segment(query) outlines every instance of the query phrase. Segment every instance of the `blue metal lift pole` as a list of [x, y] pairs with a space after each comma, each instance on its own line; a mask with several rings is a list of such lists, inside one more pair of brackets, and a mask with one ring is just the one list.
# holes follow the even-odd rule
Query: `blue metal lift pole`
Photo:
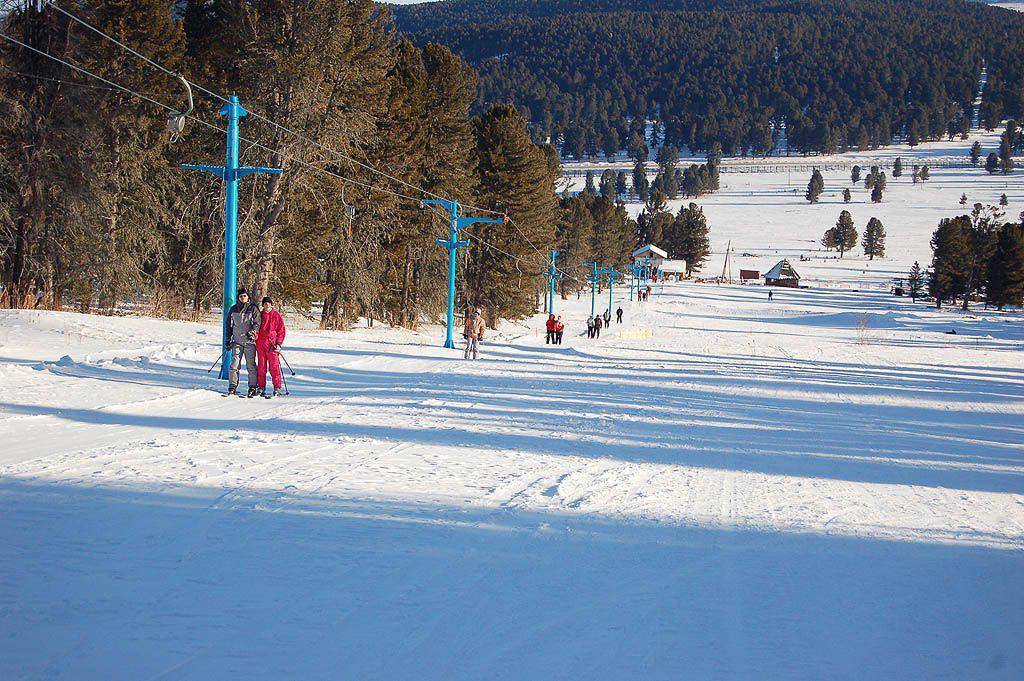
[[547, 309], [548, 314], [555, 314], [554, 306], [556, 281], [564, 276], [557, 271], [556, 260], [558, 254], [557, 250], [551, 251], [549, 271], [543, 275], [549, 279], [549, 293]]
[[461, 229], [476, 223], [503, 223], [505, 218], [459, 217], [459, 201], [439, 199], [427, 199], [420, 202], [421, 209], [427, 205], [439, 205], [448, 210], [450, 216], [449, 223], [449, 239], [435, 239], [436, 243], [449, 250], [448, 293], [448, 300], [446, 338], [444, 344], [444, 348], [454, 348], [453, 328], [454, 324], [456, 272], [456, 257], [458, 249], [469, 246], [469, 240], [459, 240], [459, 233]]
[[605, 270], [608, 276], [609, 286], [609, 300], [608, 309], [610, 315], [613, 311], [613, 290], [615, 278], [619, 273], [615, 269], [613, 266]]
[[592, 294], [591, 317], [595, 316], [596, 312], [596, 286], [599, 279], [599, 272], [598, 263], [596, 262], [587, 262], [581, 263], [583, 267], [593, 267], [593, 273], [588, 278], [592, 286]]
[[[226, 150], [226, 162], [224, 166], [214, 166], [194, 164], [183, 164], [182, 169], [209, 172], [221, 178], [225, 185], [225, 243], [223, 293], [222, 348], [226, 349], [229, 339], [227, 335], [228, 319], [231, 307], [235, 304], [237, 280], [237, 225], [238, 203], [238, 181], [246, 176], [256, 174], [281, 174], [283, 169], [264, 167], [239, 167], [239, 119], [248, 114], [240, 103], [236, 95], [232, 95], [219, 113], [228, 118]], [[223, 356], [219, 378], [226, 380], [234, 351], [226, 350]]]

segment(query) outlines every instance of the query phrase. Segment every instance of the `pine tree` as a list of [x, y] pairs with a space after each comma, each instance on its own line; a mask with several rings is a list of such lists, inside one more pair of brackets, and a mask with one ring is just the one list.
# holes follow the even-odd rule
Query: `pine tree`
[[869, 256], [869, 260], [873, 260], [875, 256], [884, 257], [885, 251], [885, 239], [886, 235], [883, 224], [875, 217], [871, 217], [865, 229], [863, 236], [862, 243], [865, 255]]
[[606, 198], [612, 199], [616, 199], [616, 179], [615, 170], [607, 169], [602, 172], [599, 184], [599, 191], [600, 195]]
[[831, 227], [826, 230], [820, 242], [823, 247], [828, 251], [831, 251], [837, 249], [839, 244], [836, 227]]
[[858, 234], [853, 222], [852, 216], [849, 211], [843, 210], [840, 215], [835, 227], [836, 231], [835, 233], [836, 245], [840, 252], [841, 259], [845, 252], [857, 246]]
[[625, 171], [619, 171], [616, 175], [615, 189], [617, 196], [625, 196], [629, 188], [627, 174]]
[[975, 204], [966, 224], [967, 251], [965, 259], [963, 309], [968, 310], [971, 296], [982, 291], [988, 278], [988, 266], [994, 251], [1003, 213], [993, 206], [986, 206]]
[[959, 200], [959, 204], [962, 206], [966, 206], [967, 202], [968, 202], [968, 198], [965, 193], [962, 193], [962, 194]]
[[842, 196], [843, 196], [843, 199], [844, 203], [848, 203], [851, 201], [852, 197], [851, 193], [849, 189], [850, 188], [844, 188]]
[[922, 181], [926, 181], [930, 179], [930, 171], [929, 166], [926, 164], [922, 166], [920, 176]]
[[970, 150], [970, 156], [972, 166], [977, 166], [979, 164], [982, 151], [982, 148], [979, 141], [976, 140], [973, 144]]
[[874, 203], [881, 203], [883, 197], [884, 185], [880, 182], [876, 180], [873, 186], [871, 193], [871, 201]]
[[705, 216], [701, 207], [691, 202], [688, 206], [681, 208], [671, 227], [671, 236], [667, 245], [671, 257], [685, 260], [687, 264], [687, 276], [702, 269], [710, 254], [709, 227]]
[[990, 152], [987, 157], [986, 160], [985, 168], [988, 173], [993, 174], [997, 172], [1000, 168], [1000, 158], [998, 154], [994, 152]]
[[[478, 205], [491, 210], [508, 212], [516, 224], [502, 223], [473, 225], [472, 234], [477, 240], [471, 249], [466, 274], [466, 303], [486, 309], [488, 322], [494, 324], [500, 318], [519, 318], [534, 313], [536, 301], [534, 292], [540, 284], [538, 256], [533, 246], [545, 253], [553, 247], [557, 212], [554, 184], [559, 172], [557, 163], [550, 163], [543, 149], [532, 142], [524, 119], [513, 105], [495, 105], [475, 120], [478, 196]], [[530, 262], [536, 263], [537, 270], [523, 264]], [[599, 202], [613, 202], [598, 197]]]
[[1004, 174], [1008, 174], [1014, 170], [1013, 151], [1013, 144], [1016, 137], [1016, 125], [1014, 121], [1010, 120], [1007, 125], [1006, 129], [1003, 133], [1000, 140], [999, 159], [999, 169]]
[[810, 203], [817, 203], [820, 196], [824, 190], [824, 180], [819, 170], [815, 168], [810, 179], [805, 197]]
[[894, 162], [893, 173], [892, 173], [894, 178], [898, 178], [902, 175], [903, 167], [902, 161], [901, 157], [897, 157]]
[[649, 192], [649, 182], [647, 178], [646, 167], [643, 161], [637, 160], [634, 165], [632, 176], [632, 185], [633, 191], [637, 196], [638, 200], [642, 202], [646, 200]]
[[559, 268], [567, 275], [559, 280], [561, 294], [563, 298], [578, 285], [573, 282], [573, 277], [582, 280], [581, 263], [592, 260], [592, 244], [594, 232], [594, 219], [584, 196], [562, 199], [560, 206], [560, 218], [556, 232], [557, 246], [559, 253]]
[[919, 263], [915, 261], [908, 275], [908, 289], [913, 301], [916, 302], [916, 298], [920, 296], [922, 292], [925, 278]]
[[598, 192], [595, 185], [594, 172], [590, 170], [587, 170], [585, 176], [585, 182], [584, 193], [592, 196], [596, 196]]
[[1009, 206], [1008, 205], [1008, 198], [1007, 196], [1004, 192], [1000, 197], [999, 201], [999, 205], [1003, 207]]
[[941, 220], [937, 229], [932, 236], [931, 243], [933, 254], [929, 287], [930, 293], [935, 299], [937, 308], [941, 308], [944, 301], [953, 299], [964, 291], [968, 266], [968, 252], [969, 248], [967, 232], [970, 227], [970, 219], [967, 215]]
[[851, 172], [851, 183], [856, 184], [860, 182], [861, 174], [861, 167], [858, 165], [854, 165]]
[[[988, 267], [988, 277], [986, 289], [986, 301], [1001, 310], [1007, 305], [1021, 306], [1024, 302], [1024, 224], [1007, 223], [1000, 230], [992, 258]], [[1024, 223], [1024, 214], [1021, 221]]]

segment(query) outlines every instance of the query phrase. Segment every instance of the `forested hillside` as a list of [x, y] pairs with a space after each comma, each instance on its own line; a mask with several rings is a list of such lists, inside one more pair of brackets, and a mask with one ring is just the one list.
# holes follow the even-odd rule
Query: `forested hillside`
[[703, 153], [720, 144], [724, 154], [766, 154], [785, 140], [790, 150], [807, 152], [883, 146], [896, 139], [914, 142], [967, 131], [980, 75], [987, 65], [988, 80], [981, 108], [981, 123], [991, 128], [1005, 117], [1019, 117], [1024, 107], [1024, 15], [956, 0], [908, 0], [862, 3], [828, 0], [458, 0], [396, 8], [397, 25], [418, 44], [440, 41], [468, 60], [480, 74], [478, 109], [495, 102], [513, 102], [531, 119], [536, 136], [562, 141], [564, 155], [591, 156], [637, 147], [645, 119], [657, 120], [652, 140]]

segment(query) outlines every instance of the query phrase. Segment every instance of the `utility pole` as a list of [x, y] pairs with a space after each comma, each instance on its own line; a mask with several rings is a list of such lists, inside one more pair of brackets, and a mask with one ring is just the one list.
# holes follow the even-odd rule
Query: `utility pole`
[[[241, 178], [256, 174], [281, 174], [283, 169], [257, 166], [253, 167], [239, 167], [239, 119], [248, 114], [240, 103], [236, 95], [232, 95], [219, 113], [228, 118], [226, 150], [226, 162], [224, 166], [214, 166], [198, 164], [183, 164], [181, 169], [208, 172], [219, 177], [225, 184], [225, 238], [222, 329], [222, 348], [227, 348], [229, 340], [227, 333], [229, 314], [234, 304], [237, 288], [237, 239], [238, 183]], [[227, 379], [233, 356], [233, 350], [226, 350], [223, 356], [219, 378]]]
[[439, 238], [435, 239], [436, 243], [449, 250], [448, 293], [447, 324], [444, 348], [454, 348], [453, 332], [454, 320], [456, 272], [456, 255], [458, 249], [469, 246], [469, 240], [459, 240], [459, 233], [461, 229], [476, 223], [505, 223], [505, 217], [497, 218], [469, 217], [459, 217], [459, 202], [454, 200], [434, 199], [427, 199], [420, 202], [421, 209], [427, 205], [439, 205], [448, 210], [450, 215], [449, 226], [450, 232], [448, 240]]
[[593, 272], [588, 278], [592, 286], [592, 301], [590, 317], [595, 316], [596, 310], [596, 288], [601, 272], [598, 267], [598, 263], [595, 261], [593, 262], [585, 262], [581, 264], [584, 268], [589, 267], [593, 267]]
[[609, 289], [609, 296], [608, 311], [611, 315], [613, 306], [613, 292], [615, 277], [619, 274], [615, 269], [613, 265], [603, 271], [608, 275]]
[[556, 269], [556, 259], [558, 254], [557, 250], [551, 251], [549, 271], [543, 275], [549, 279], [549, 300], [547, 308], [548, 314], [555, 314], [554, 306], [556, 281], [564, 276]]

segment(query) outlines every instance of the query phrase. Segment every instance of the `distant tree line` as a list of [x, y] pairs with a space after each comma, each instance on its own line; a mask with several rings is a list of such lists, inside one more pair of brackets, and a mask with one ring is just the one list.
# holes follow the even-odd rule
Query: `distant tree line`
[[[81, 2], [14, 2], [1, 21], [5, 34], [180, 110], [184, 108], [184, 91], [178, 82], [56, 11], [60, 6], [167, 67], [220, 94], [237, 93], [253, 114], [242, 120], [242, 163], [283, 167], [284, 175], [246, 179], [240, 196], [239, 279], [258, 298], [266, 293], [318, 317], [322, 327], [343, 327], [362, 317], [410, 326], [440, 314], [446, 299], [446, 253], [433, 240], [447, 234], [447, 218], [418, 204], [425, 191], [512, 216], [515, 223], [478, 225], [465, 232], [472, 245], [460, 254], [460, 302], [485, 307], [490, 320], [533, 313], [543, 253], [555, 246], [562, 212], [554, 185], [559, 174], [557, 150], [534, 141], [519, 110], [505, 104], [470, 111], [477, 95], [475, 73], [446, 47], [434, 44], [419, 47], [396, 37], [388, 9], [370, 0], [323, 0], [294, 4], [271, 0], [88, 0]], [[180, 170], [181, 162], [223, 164], [225, 141], [219, 101], [197, 92], [195, 115], [221, 131], [189, 121], [182, 139], [173, 144], [164, 127], [168, 111], [108, 86], [24, 48], [4, 42], [0, 48], [0, 303], [4, 306], [115, 310], [127, 303], [170, 315], [201, 314], [220, 302], [224, 187], [216, 176]]]
[[987, 65], [988, 77], [980, 112], [983, 126], [993, 130], [1003, 118], [1020, 116], [1024, 107], [1024, 15], [980, 4], [941, 0], [883, 0], [871, 3], [837, 0], [455, 0], [396, 9], [398, 24], [417, 44], [444, 43], [475, 65], [482, 79], [477, 108], [496, 102], [513, 102], [529, 117], [536, 137], [560, 143], [563, 156], [578, 158], [613, 154], [625, 149], [635, 160], [648, 145], [667, 144], [701, 154], [718, 145], [724, 154], [767, 154], [784, 142], [795, 152], [828, 152], [879, 147], [900, 139], [910, 143], [967, 133], [981, 67]]

